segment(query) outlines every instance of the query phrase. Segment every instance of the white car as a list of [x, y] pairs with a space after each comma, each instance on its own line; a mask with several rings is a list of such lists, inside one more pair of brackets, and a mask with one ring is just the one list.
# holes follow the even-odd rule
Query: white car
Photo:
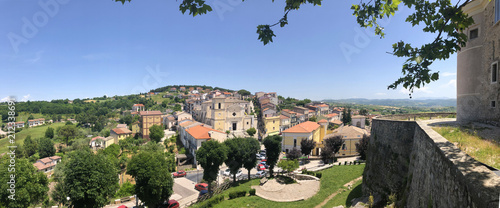
[[230, 169], [226, 169], [223, 173], [224, 176], [229, 176], [230, 174]]
[[265, 155], [263, 155], [257, 154], [256, 157], [259, 161], [260, 160], [266, 159]]
[[[242, 173], [241, 169], [237, 171], [236, 176], [238, 179], [242, 174]], [[231, 179], [233, 176], [233, 174], [230, 174]]]
[[264, 171], [259, 171], [256, 173], [256, 176], [257, 178], [261, 178], [266, 176], [266, 172]]

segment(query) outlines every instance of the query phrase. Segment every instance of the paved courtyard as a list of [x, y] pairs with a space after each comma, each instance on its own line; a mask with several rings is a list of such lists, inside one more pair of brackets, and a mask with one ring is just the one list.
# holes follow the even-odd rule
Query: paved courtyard
[[315, 195], [320, 189], [320, 181], [316, 180], [297, 180], [297, 183], [285, 185], [280, 183], [273, 179], [271, 179], [261, 186], [252, 186], [252, 188], [256, 189], [256, 195], [262, 198], [273, 201], [280, 202], [287, 202], [303, 200], [307, 199]]

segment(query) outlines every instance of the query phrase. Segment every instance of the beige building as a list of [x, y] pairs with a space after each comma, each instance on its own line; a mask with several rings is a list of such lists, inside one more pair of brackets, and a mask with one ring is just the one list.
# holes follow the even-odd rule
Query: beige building
[[114, 140], [114, 143], [117, 144], [119, 144], [119, 141], [124, 139], [132, 135], [132, 131], [126, 128], [115, 128], [110, 131], [110, 138], [111, 136]]
[[363, 129], [365, 128], [365, 123], [366, 117], [361, 115], [355, 115], [357, 116], [352, 116], [351, 119], [351, 123], [352, 125], [360, 128]]
[[139, 113], [140, 117], [139, 122], [140, 120], [140, 125], [142, 138], [147, 139], [149, 139], [149, 128], [153, 126], [153, 125], [157, 125], [162, 126], [162, 113], [159, 111], [140, 111]]
[[457, 59], [457, 120], [461, 122], [468, 122], [472, 121], [500, 123], [500, 109], [499, 105], [500, 99], [500, 80], [498, 67], [500, 58], [500, 22], [500, 1], [496, 0], [491, 1], [487, 0], [475, 0], [468, 3], [462, 10], [474, 19], [474, 24], [463, 31], [468, 37], [468, 41], [465, 46], [458, 52]]
[[257, 124], [255, 117], [252, 115], [250, 115], [253, 110], [253, 106], [252, 102], [241, 100], [234, 98], [216, 97], [212, 99], [201, 104], [200, 112], [195, 112], [197, 120], [203, 123], [210, 125], [213, 129], [224, 132], [227, 131], [244, 131], [250, 128], [255, 128]]
[[214, 139], [220, 142], [224, 142], [227, 138], [227, 134], [223, 132], [201, 125], [196, 125], [194, 126], [189, 128], [185, 130], [186, 132], [186, 143], [185, 147], [187, 151], [191, 153], [192, 156], [194, 156], [194, 164], [196, 164], [196, 151], [201, 146], [203, 142]]
[[363, 137], [364, 134], [369, 135], [369, 134], [370, 133], [363, 129], [350, 125], [352, 126], [342, 126], [332, 132], [333, 133], [326, 136], [325, 135], [325, 139], [340, 135], [344, 141], [344, 143], [340, 149], [338, 154], [336, 155], [339, 156], [346, 156], [357, 155], [355, 144], [359, 142]]
[[311, 152], [312, 155], [320, 155], [321, 151], [323, 139], [326, 133], [328, 122], [325, 121], [327, 120], [323, 120], [318, 123], [310, 121], [308, 121], [301, 123], [283, 131], [282, 134], [283, 139], [282, 146], [283, 151], [288, 152], [294, 148], [300, 149], [300, 144], [303, 139], [309, 140], [314, 140], [316, 143], [316, 149]]

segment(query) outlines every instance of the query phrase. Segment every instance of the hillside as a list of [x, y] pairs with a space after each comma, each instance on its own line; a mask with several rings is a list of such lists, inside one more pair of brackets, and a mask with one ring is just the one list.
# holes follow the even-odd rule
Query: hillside
[[352, 99], [326, 99], [321, 101], [325, 102], [338, 103], [351, 104], [374, 105], [386, 106], [403, 107], [456, 107], [456, 99], [427, 99], [423, 100], [411, 99], [372, 99], [354, 98]]

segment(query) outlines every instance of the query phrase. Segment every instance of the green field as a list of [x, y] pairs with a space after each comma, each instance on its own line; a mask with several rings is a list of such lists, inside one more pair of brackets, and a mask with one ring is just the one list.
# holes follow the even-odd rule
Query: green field
[[463, 151], [478, 161], [498, 169], [500, 169], [500, 144], [484, 139], [466, 130], [461, 129], [456, 127], [436, 127], [433, 128], [436, 132], [440, 134], [449, 141], [456, 144]]
[[[15, 134], [16, 143], [21, 144], [22, 144], [25, 138], [29, 135], [33, 138], [37, 138], [44, 137], [46, 129], [50, 126], [51, 127], [55, 129], [58, 129], [56, 128], [62, 126], [66, 123], [62, 122], [59, 122], [61, 123], [56, 123], [49, 125], [40, 126], [29, 128], [24, 128], [22, 131]], [[0, 139], [0, 153], [3, 153], [8, 151], [8, 147], [6, 147], [12, 144], [9, 144], [9, 139], [6, 137], [2, 139]]]
[[[250, 181], [245, 181], [237, 186], [227, 190], [222, 193], [226, 199], [215, 206], [216, 207], [269, 207], [277, 208], [278, 207], [313, 207], [321, 203], [329, 196], [340, 188], [344, 188], [343, 185], [361, 176], [364, 170], [365, 164], [360, 165], [340, 166], [333, 166], [332, 168], [322, 171], [323, 176], [321, 179], [320, 191], [314, 196], [304, 201], [288, 202], [277, 202], [266, 200], [257, 196], [249, 196], [228, 200], [228, 194], [231, 192], [241, 190], [249, 190], [251, 186], [259, 184], [259, 179], [255, 179]], [[202, 207], [204, 203], [194, 205], [194, 207]], [[337, 197], [343, 197], [345, 196], [341, 194], [331, 200], [335, 200]], [[342, 202], [342, 198], [337, 199]]]
[[355, 198], [358, 198], [362, 196], [362, 179], [354, 184], [353, 185], [351, 190], [348, 190], [348, 189], [344, 187], [344, 191], [339, 194], [338, 194], [330, 200], [323, 206], [321, 206], [325, 208], [332, 207], [342, 205], [345, 207], [350, 207], [351, 205], [351, 200]]

